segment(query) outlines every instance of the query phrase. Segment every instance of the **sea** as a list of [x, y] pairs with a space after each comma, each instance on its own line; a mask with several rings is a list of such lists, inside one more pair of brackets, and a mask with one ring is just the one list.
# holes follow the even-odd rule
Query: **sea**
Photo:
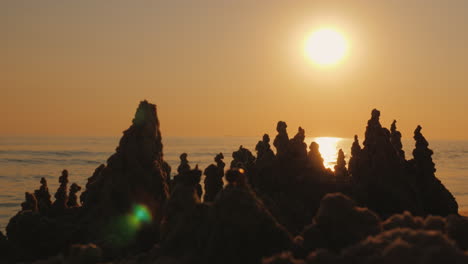
[[[84, 188], [87, 180], [100, 164], [105, 164], [108, 157], [113, 154], [119, 141], [119, 137], [0, 137], [0, 231], [4, 232], [10, 218], [18, 212], [25, 197], [25, 192], [31, 192], [39, 188], [41, 176], [47, 179], [50, 193], [53, 196], [58, 187], [58, 179], [63, 169], [68, 169], [70, 184], [75, 182]], [[164, 159], [171, 165], [173, 173], [177, 170], [180, 154], [185, 152], [192, 167], [198, 164], [199, 168], [203, 170], [213, 162], [216, 154], [222, 152], [225, 157], [226, 168], [232, 160], [232, 152], [236, 150], [242, 145], [255, 153], [255, 146], [260, 137], [165, 137], [163, 141], [164, 147]], [[430, 141], [430, 147], [434, 152], [433, 158], [437, 170], [436, 175], [455, 197], [459, 205], [460, 211], [468, 212], [468, 141]], [[344, 152], [347, 160], [349, 159], [352, 139], [348, 138], [324, 137], [307, 137], [306, 144], [315, 141], [319, 144], [321, 153], [326, 167], [333, 168], [336, 162], [337, 152], [341, 148]], [[413, 140], [402, 140], [407, 159], [412, 158]]]

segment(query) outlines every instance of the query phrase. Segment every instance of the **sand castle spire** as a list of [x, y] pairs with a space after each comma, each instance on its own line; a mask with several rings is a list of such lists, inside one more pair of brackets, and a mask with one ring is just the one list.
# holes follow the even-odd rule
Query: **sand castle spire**
[[305, 137], [305, 130], [301, 127], [299, 127], [298, 130], [297, 134], [291, 139], [289, 144], [290, 156], [301, 163], [303, 162], [307, 162], [307, 146], [305, 142], [304, 143]]
[[401, 140], [402, 136], [401, 133], [397, 130], [396, 125], [396, 120], [394, 120], [391, 125], [390, 133], [390, 140], [392, 144], [395, 148], [399, 155], [404, 161], [405, 157], [405, 153], [403, 150], [403, 148]]
[[89, 235], [106, 235], [102, 232], [114, 232], [114, 236], [126, 235], [120, 230], [105, 230], [101, 228], [111, 220], [127, 214], [137, 205], [148, 211], [154, 223], [159, 223], [162, 216], [162, 208], [169, 195], [166, 171], [164, 167], [162, 140], [156, 106], [146, 101], [140, 101], [131, 125], [123, 134], [115, 153], [107, 161], [107, 166], [101, 166], [97, 168], [94, 174], [88, 181], [86, 190], [81, 197], [89, 216], [94, 215], [93, 225], [89, 227]]
[[380, 111], [376, 109], [373, 109], [371, 113], [371, 119], [368, 120], [368, 124], [366, 128], [365, 137], [365, 139], [363, 143], [364, 147], [372, 147], [376, 145], [377, 143], [377, 138], [381, 131], [382, 127], [380, 123]]
[[436, 172], [435, 165], [432, 160], [433, 151], [427, 147], [429, 146], [429, 145], [427, 141], [421, 132], [422, 128], [419, 124], [414, 132], [415, 145], [415, 149], [413, 151], [413, 155], [415, 160], [418, 164], [420, 168], [420, 169], [424, 170], [425, 173], [432, 173]]
[[355, 134], [354, 139], [351, 149], [351, 157], [349, 161], [348, 170], [351, 176], [352, 175], [353, 176], [355, 174], [356, 170], [357, 162], [359, 158], [359, 155], [361, 151], [361, 147], [359, 143], [359, 140], [357, 134], [356, 136]]
[[218, 193], [222, 190], [223, 184], [223, 180], [225, 163], [223, 162], [224, 156], [221, 152], [215, 156], [214, 160], [217, 164], [212, 164], [207, 167], [204, 172], [206, 176], [204, 180], [205, 193], [204, 198], [204, 202], [212, 202], [215, 198]]
[[415, 146], [413, 153], [414, 159], [410, 161], [410, 163], [416, 174], [416, 180], [421, 191], [424, 209], [427, 213], [446, 216], [446, 215], [458, 213], [458, 204], [453, 196], [445, 187], [440, 180], [436, 178], [435, 174], [436, 170], [435, 165], [432, 159], [433, 151], [429, 148], [429, 144], [421, 132], [422, 127], [418, 125], [414, 132]]
[[339, 149], [337, 159], [337, 163], [334, 167], [336, 179], [338, 183], [343, 183], [348, 177], [348, 171], [346, 167], [345, 155], [342, 149]]
[[67, 170], [63, 170], [61, 176], [59, 177], [59, 181], [60, 185], [56, 192], [54, 196], [56, 200], [54, 201], [53, 206], [54, 210], [59, 210], [57, 211], [63, 210], [68, 207], [67, 206], [68, 198], [67, 190], [68, 182], [69, 182], [68, 177], [68, 172]]
[[23, 211], [27, 211], [27, 210], [35, 212], [39, 211], [38, 210], [38, 202], [34, 194], [27, 192], [25, 192], [25, 203], [24, 201], [21, 205]]
[[277, 123], [277, 127], [276, 129], [278, 133], [278, 134], [275, 138], [273, 144], [277, 150], [276, 155], [278, 158], [282, 158], [287, 156], [289, 151], [289, 137], [287, 131], [287, 125], [284, 121], [280, 121]]
[[312, 168], [322, 171], [325, 171], [324, 160], [319, 150], [319, 144], [314, 141], [310, 143], [309, 149], [308, 156], [310, 164], [311, 164]]
[[70, 186], [69, 193], [69, 197], [67, 202], [67, 206], [70, 208], [77, 207], [79, 206], [77, 194], [81, 189], [81, 188], [82, 187], [75, 183], [74, 183]]
[[191, 168], [189, 164], [188, 158], [188, 154], [187, 153], [183, 153], [179, 156], [180, 160], [180, 164], [177, 169], [178, 173], [181, 174], [188, 172]]
[[260, 168], [264, 168], [270, 166], [274, 162], [275, 158], [276, 158], [274, 153], [271, 149], [270, 142], [270, 138], [268, 134], [264, 134], [262, 138], [262, 140], [258, 141], [257, 145], [256, 145], [255, 149], [257, 152], [256, 166]]
[[47, 212], [50, 208], [52, 204], [51, 200], [51, 196], [47, 185], [47, 181], [43, 176], [40, 181], [41, 185], [39, 189], [34, 191], [34, 194], [37, 199], [38, 203], [38, 207], [40, 212], [43, 213]]

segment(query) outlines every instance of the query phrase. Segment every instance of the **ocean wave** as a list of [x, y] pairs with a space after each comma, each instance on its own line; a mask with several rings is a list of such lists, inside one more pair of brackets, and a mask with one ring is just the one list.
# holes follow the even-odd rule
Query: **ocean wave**
[[49, 151], [44, 151], [22, 150], [0, 150], [0, 154], [9, 155], [16, 155], [37, 156], [58, 156], [62, 157], [83, 156], [97, 156], [101, 155], [106, 156], [112, 154], [111, 152], [88, 151], [79, 151], [75, 150], [71, 151], [63, 151], [59, 150]]
[[37, 160], [25, 159], [6, 158], [1, 158], [3, 159], [0, 159], [0, 163], [21, 163], [36, 164], [40, 164], [44, 162], [42, 162]]
[[12, 207], [18, 207], [21, 205], [17, 203], [0, 203], [0, 208], [3, 207], [9, 208]]
[[6, 158], [0, 158], [0, 163], [10, 163], [29, 164], [50, 164], [71, 165], [79, 165], [94, 164], [98, 165], [104, 162], [99, 161], [83, 159], [60, 159], [44, 158], [28, 159]]
[[48, 176], [48, 175], [41, 174], [39, 175], [33, 175], [32, 178], [36, 179], [40, 179], [44, 177], [45, 178], [49, 177]]
[[454, 191], [451, 193], [455, 196], [463, 196], [468, 195], [468, 192], [458, 192]]

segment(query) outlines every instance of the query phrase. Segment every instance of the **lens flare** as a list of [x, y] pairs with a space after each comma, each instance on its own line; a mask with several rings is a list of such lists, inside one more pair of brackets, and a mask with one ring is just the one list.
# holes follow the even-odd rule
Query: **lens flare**
[[151, 222], [152, 218], [151, 214], [147, 207], [143, 205], [136, 205], [135, 207], [134, 205], [133, 216], [138, 222], [143, 223], [147, 223]]
[[134, 240], [138, 233], [145, 224], [150, 224], [153, 218], [151, 212], [146, 205], [138, 204], [134, 205], [129, 213], [115, 218], [110, 224], [109, 228], [107, 232], [108, 237], [109, 236], [113, 238], [109, 241], [112, 241], [113, 245], [117, 247], [124, 246]]

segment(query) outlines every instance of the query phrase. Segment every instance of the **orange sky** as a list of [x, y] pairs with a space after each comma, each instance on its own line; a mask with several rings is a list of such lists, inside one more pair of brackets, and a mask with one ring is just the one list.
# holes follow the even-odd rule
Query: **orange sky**
[[[265, 132], [273, 133], [278, 119], [288, 122], [290, 135], [295, 134], [298, 125], [305, 127], [308, 136], [330, 136], [351, 137], [355, 134], [362, 135], [371, 110], [376, 107], [382, 111], [382, 123], [388, 127], [393, 119], [397, 119], [404, 138], [409, 138], [417, 124], [423, 125], [423, 132], [429, 139], [468, 139], [468, 33], [468, 1], [405, 0], [397, 1], [259, 1], [198, 0], [188, 1], [49, 1], [8, 0], [0, 2], [0, 31], [2, 39], [0, 46], [0, 135], [118, 135], [127, 128], [140, 100], [146, 99], [158, 105], [163, 134], [167, 136], [260, 136]], [[322, 69], [309, 62], [303, 54], [303, 40], [314, 30], [323, 26], [336, 28], [345, 34], [350, 44], [349, 54], [343, 62], [332, 68]]]

